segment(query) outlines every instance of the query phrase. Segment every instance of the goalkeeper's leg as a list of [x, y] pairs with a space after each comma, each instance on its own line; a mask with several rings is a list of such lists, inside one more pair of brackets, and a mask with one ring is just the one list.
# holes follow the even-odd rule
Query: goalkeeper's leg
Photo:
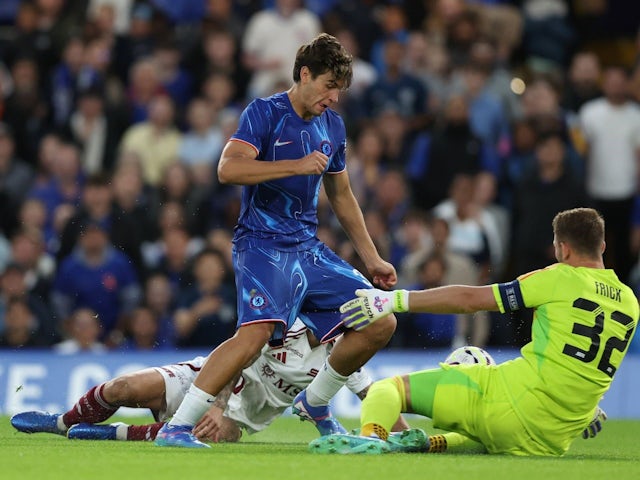
[[[412, 374], [385, 379], [374, 383], [370, 388], [366, 397], [363, 401], [361, 413], [361, 436], [376, 436], [382, 439], [387, 440], [394, 424], [400, 413], [411, 412], [420, 414], [431, 418], [433, 411], [433, 403], [436, 388], [444, 373], [440, 368], [427, 371], [417, 372], [420, 376], [419, 389], [411, 388], [411, 381]], [[442, 434], [430, 435], [426, 451], [430, 453], [436, 453], [448, 451], [463, 452], [486, 452], [484, 446], [460, 434], [452, 432]]]
[[414, 374], [393, 377], [374, 383], [370, 388], [362, 404], [361, 417], [361, 435], [368, 436], [375, 434], [381, 438], [386, 439], [400, 413], [416, 413], [431, 418], [433, 410], [433, 401], [436, 388], [444, 372], [440, 369], [419, 372], [420, 378], [419, 400], [417, 403], [411, 384], [410, 379]]

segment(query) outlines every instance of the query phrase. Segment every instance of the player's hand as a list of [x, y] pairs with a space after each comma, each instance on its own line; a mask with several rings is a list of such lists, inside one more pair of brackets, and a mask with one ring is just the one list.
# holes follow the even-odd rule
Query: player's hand
[[391, 289], [397, 284], [397, 275], [394, 265], [381, 259], [375, 264], [367, 267], [367, 268], [373, 279], [374, 284], [384, 289]]
[[585, 439], [594, 438], [602, 429], [602, 424], [607, 420], [607, 416], [605, 411], [598, 406], [595, 411], [594, 416], [590, 424], [586, 427], [582, 433], [582, 437]]
[[386, 316], [394, 312], [404, 312], [408, 311], [408, 291], [404, 290], [386, 291], [375, 289], [359, 289], [355, 292], [358, 297], [343, 304], [340, 308], [342, 323], [348, 328], [352, 328], [357, 331], [361, 330], [377, 320]]
[[224, 410], [216, 406], [212, 406], [202, 417], [199, 421], [193, 428], [192, 433], [199, 439], [204, 439], [218, 443], [222, 425]]
[[323, 173], [329, 161], [329, 157], [318, 151], [314, 151], [303, 157], [299, 161], [300, 175], [319, 175]]

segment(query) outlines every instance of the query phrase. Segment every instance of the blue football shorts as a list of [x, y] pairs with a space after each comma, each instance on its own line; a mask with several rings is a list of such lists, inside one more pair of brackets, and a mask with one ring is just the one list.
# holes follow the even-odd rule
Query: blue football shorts
[[315, 247], [301, 251], [281, 251], [260, 247], [256, 247], [240, 250], [234, 250], [234, 263], [238, 311], [238, 327], [254, 323], [267, 322], [274, 322], [278, 324], [271, 339], [274, 344], [281, 341], [287, 329], [291, 327], [298, 316], [321, 342], [328, 342], [343, 332], [339, 309], [343, 303], [353, 298], [357, 288], [372, 288], [371, 283], [358, 271], [338, 256], [325, 245], [319, 242]]

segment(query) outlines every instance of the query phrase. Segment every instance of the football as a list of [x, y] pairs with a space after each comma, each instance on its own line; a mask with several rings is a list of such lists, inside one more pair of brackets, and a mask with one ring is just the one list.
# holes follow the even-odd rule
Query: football
[[455, 350], [446, 358], [444, 363], [452, 365], [470, 365], [474, 364], [495, 365], [495, 362], [491, 355], [482, 348], [474, 346], [463, 346]]

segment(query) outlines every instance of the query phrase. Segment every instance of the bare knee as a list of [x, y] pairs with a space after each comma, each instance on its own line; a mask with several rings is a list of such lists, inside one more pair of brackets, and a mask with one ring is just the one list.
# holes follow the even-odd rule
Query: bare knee
[[361, 331], [360, 333], [364, 333], [368, 338], [368, 342], [373, 346], [379, 349], [384, 347], [388, 343], [396, 329], [397, 322], [395, 316], [392, 314], [380, 319]]
[[243, 326], [237, 330], [232, 340], [242, 345], [243, 350], [246, 354], [243, 364], [245, 367], [253, 363], [260, 354], [263, 347], [268, 341], [273, 333], [275, 327], [275, 323], [264, 323], [262, 324], [255, 324]]
[[103, 392], [103, 398], [113, 406], [125, 406], [135, 402], [138, 388], [135, 383], [129, 375], [124, 375], [111, 380], [106, 383]]

